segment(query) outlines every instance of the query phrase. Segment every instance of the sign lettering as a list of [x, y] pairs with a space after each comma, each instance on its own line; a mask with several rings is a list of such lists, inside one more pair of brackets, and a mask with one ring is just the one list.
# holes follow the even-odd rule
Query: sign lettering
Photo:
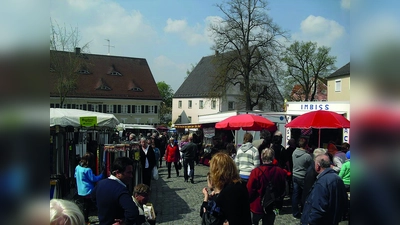
[[80, 125], [84, 127], [98, 126], [97, 125], [97, 117], [95, 116], [89, 116], [85, 117], [80, 117]]

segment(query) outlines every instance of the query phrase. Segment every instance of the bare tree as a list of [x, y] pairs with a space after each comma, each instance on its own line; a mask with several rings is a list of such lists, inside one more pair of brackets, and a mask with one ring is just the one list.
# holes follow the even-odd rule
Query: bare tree
[[317, 92], [318, 82], [322, 78], [324, 78], [336, 69], [334, 65], [336, 61], [336, 57], [329, 55], [330, 48], [324, 46], [320, 47], [317, 47], [317, 43], [311, 42], [303, 42], [295, 41], [286, 51], [283, 55], [282, 60], [287, 66], [286, 79], [293, 89], [297, 85], [301, 85], [296, 87], [296, 93], [300, 98], [301, 100], [308, 101], [313, 101]]
[[50, 20], [50, 75], [55, 77], [55, 83], [50, 85], [54, 85], [60, 100], [60, 107], [62, 108], [66, 97], [77, 88], [77, 82], [81, 71], [88, 66], [83, 52], [87, 52], [90, 44], [88, 43], [79, 48], [80, 36], [78, 28], [71, 27], [67, 30], [66, 26], [62, 27], [57, 23]]
[[278, 39], [282, 38], [286, 38], [286, 33], [276, 24], [272, 20], [268, 15], [266, 9], [268, 3], [264, 0], [231, 0], [230, 2], [216, 6], [223, 12], [224, 16], [223, 21], [211, 25], [210, 28], [213, 33], [215, 45], [211, 48], [220, 54], [215, 58], [214, 63], [218, 70], [210, 91], [210, 96], [221, 95], [225, 95], [230, 88], [239, 85], [242, 94], [237, 97], [238, 101], [244, 104], [246, 110], [251, 110], [256, 106], [261, 106], [261, 102], [265, 103], [268, 102], [275, 103], [283, 100], [277, 88], [271, 73], [276, 71], [279, 66], [279, 53], [283, 50], [283, 46]]

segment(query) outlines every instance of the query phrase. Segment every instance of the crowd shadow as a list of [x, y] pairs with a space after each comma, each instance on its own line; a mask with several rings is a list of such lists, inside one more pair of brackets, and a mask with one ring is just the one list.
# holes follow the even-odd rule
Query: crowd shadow
[[[163, 166], [162, 168], [159, 168], [159, 180], [152, 180], [151, 189], [151, 194], [149, 202], [153, 204], [156, 214], [156, 224], [162, 223], [166, 223], [174, 221], [179, 220], [188, 216], [188, 214], [194, 213], [198, 214], [197, 210], [193, 211], [193, 206], [188, 205], [188, 203], [178, 194], [183, 191], [194, 187], [198, 188], [198, 185], [201, 183], [207, 184], [206, 175], [196, 174], [196, 168], [195, 166], [194, 184], [184, 182], [183, 169], [179, 170], [180, 176], [176, 178], [176, 173], [173, 167], [171, 169], [171, 178], [167, 179], [167, 168]], [[199, 203], [197, 204], [201, 204], [201, 197]], [[183, 185], [180, 187], [176, 185]], [[179, 181], [179, 184], [175, 183]], [[201, 194], [201, 191], [198, 193]], [[194, 185], [193, 187], [190, 185]]]

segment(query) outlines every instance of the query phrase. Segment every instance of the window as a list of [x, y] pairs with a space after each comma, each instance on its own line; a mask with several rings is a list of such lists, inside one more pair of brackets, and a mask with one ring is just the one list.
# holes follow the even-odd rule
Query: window
[[229, 101], [228, 104], [228, 110], [234, 110], [235, 109], [235, 105], [233, 101]]
[[204, 105], [203, 100], [199, 100], [199, 109], [203, 109], [204, 107]]
[[50, 104], [50, 108], [54, 108], [55, 105], [52, 103]]
[[178, 116], [178, 121], [176, 122], [181, 123], [181, 116]]
[[114, 112], [113, 109], [113, 105], [107, 105], [107, 113], [113, 113]]
[[153, 114], [155, 113], [155, 106], [149, 106], [149, 110], [148, 113]]
[[181, 99], [178, 103], [178, 108], [182, 108], [182, 102]]
[[78, 70], [78, 73], [81, 74], [91, 74], [90, 71], [89, 71], [86, 69], [85, 69]]
[[335, 92], [341, 92], [341, 80], [339, 79], [340, 80], [335, 80]]
[[192, 117], [190, 116], [188, 116], [188, 122], [191, 123], [192, 121]]
[[216, 109], [216, 100], [212, 100], [211, 104], [211, 108], [214, 109]]
[[140, 92], [144, 91], [140, 88], [138, 87], [134, 87], [131, 89], [129, 89], [136, 92]]
[[244, 86], [241, 82], [240, 85], [240, 91], [244, 91]]
[[188, 108], [192, 108], [192, 100], [189, 100], [188, 103]]
[[121, 112], [122, 113], [128, 113], [128, 105], [122, 105]]
[[115, 76], [121, 76], [123, 75], [119, 72], [117, 71], [113, 71], [109, 74]]

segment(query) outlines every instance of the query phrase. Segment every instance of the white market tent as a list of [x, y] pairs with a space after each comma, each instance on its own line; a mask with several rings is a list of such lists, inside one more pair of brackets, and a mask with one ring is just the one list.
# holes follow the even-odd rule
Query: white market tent
[[82, 110], [76, 109], [51, 108], [50, 108], [50, 127], [58, 125], [62, 127], [70, 126], [77, 127], [81, 127], [80, 118], [83, 117], [97, 117], [97, 127], [104, 127], [115, 128], [119, 123], [118, 119], [112, 114], [102, 113]]

